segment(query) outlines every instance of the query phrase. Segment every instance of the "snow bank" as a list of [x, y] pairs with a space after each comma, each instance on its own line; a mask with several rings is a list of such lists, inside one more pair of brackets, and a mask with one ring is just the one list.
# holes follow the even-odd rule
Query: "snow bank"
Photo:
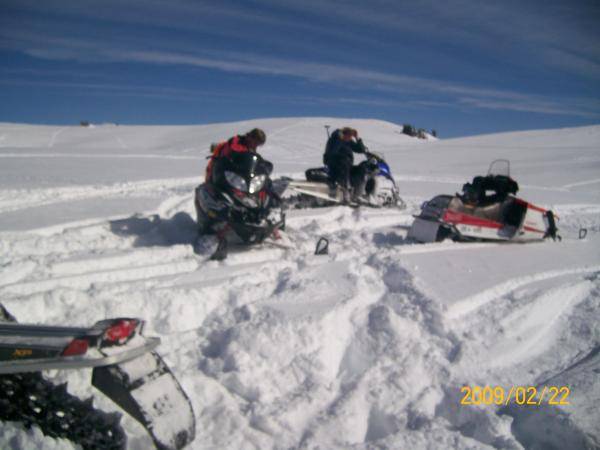
[[[161, 352], [193, 401], [198, 433], [191, 449], [314, 448], [592, 448], [600, 443], [598, 356], [600, 297], [600, 182], [600, 127], [509, 133], [451, 140], [421, 141], [402, 134], [402, 126], [380, 121], [321, 118], [289, 118], [200, 126], [164, 127], [97, 126], [93, 128], [0, 125], [0, 299], [20, 321], [55, 324], [88, 325], [106, 317], [137, 316], [147, 321], [146, 333], [162, 337]], [[194, 255], [193, 187], [201, 181], [209, 144], [258, 126], [267, 132], [267, 143], [261, 152], [275, 163], [275, 175], [302, 174], [307, 167], [319, 165], [326, 136], [324, 125], [356, 127], [370, 149], [385, 154], [409, 207], [403, 211], [338, 208], [288, 211], [287, 231], [297, 250], [251, 249], [219, 263]], [[447, 243], [416, 245], [406, 241], [406, 231], [421, 202], [438, 193], [452, 193], [498, 158], [508, 158], [524, 198], [557, 210], [563, 241], [524, 245], [466, 244]], [[570, 406], [460, 405], [462, 386], [546, 386], [570, 386]], [[69, 442], [57, 441], [15, 424], [0, 424], [0, 446], [14, 448], [74, 448]], [[90, 371], [46, 373], [55, 382], [67, 381], [73, 394], [95, 397], [95, 405], [109, 412], [119, 408], [90, 387]], [[143, 429], [129, 417], [122, 418], [131, 449], [147, 449], [151, 444]], [[322, 234], [330, 239], [330, 256], [313, 256], [315, 241]], [[586, 240], [576, 238], [582, 225], [590, 229]]]

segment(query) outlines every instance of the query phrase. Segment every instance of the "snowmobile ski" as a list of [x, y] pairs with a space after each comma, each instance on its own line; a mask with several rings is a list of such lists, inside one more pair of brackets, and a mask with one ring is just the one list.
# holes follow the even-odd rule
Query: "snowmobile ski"
[[191, 442], [195, 436], [195, 418], [191, 403], [189, 399], [168, 367], [156, 352], [150, 352], [137, 359], [120, 364], [94, 368], [92, 376], [92, 385], [108, 396], [124, 410], [144, 426], [151, 436], [157, 448], [161, 450], [181, 449]]
[[208, 258], [212, 261], [221, 261], [225, 259], [226, 259], [228, 252], [228, 241], [224, 238], [218, 241], [217, 247], [213, 254]]
[[329, 253], [329, 241], [326, 237], [321, 237], [317, 242], [314, 254], [317, 255], [328, 255]]
[[277, 229], [277, 237], [273, 234], [261, 240], [260, 242], [251, 244], [239, 241], [234, 237], [231, 241], [223, 239], [219, 241], [215, 235], [208, 234], [206, 235], [200, 234], [197, 239], [194, 245], [194, 253], [200, 257], [207, 258], [211, 261], [222, 261], [226, 259], [228, 255], [247, 251], [251, 249], [256, 250], [272, 247], [284, 250], [293, 250], [297, 248], [285, 233]]

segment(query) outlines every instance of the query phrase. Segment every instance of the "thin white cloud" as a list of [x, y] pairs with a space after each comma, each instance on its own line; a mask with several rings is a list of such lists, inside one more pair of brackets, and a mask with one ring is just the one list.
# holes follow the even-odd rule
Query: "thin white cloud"
[[[57, 59], [71, 59], [83, 61], [92, 61], [135, 62], [160, 65], [181, 65], [241, 74], [256, 75], [284, 76], [298, 78], [315, 82], [360, 88], [373, 92], [400, 94], [405, 93], [415, 94], [430, 98], [434, 95], [442, 95], [447, 103], [456, 102], [478, 108], [536, 112], [538, 113], [572, 115], [586, 117], [595, 116], [586, 108], [580, 108], [573, 106], [566, 108], [555, 102], [540, 103], [539, 99], [528, 95], [510, 91], [475, 87], [439, 80], [408, 76], [335, 64], [316, 63], [282, 58], [266, 57], [258, 54], [238, 53], [230, 52], [217, 57], [207, 51], [205, 55], [188, 54], [169, 52], [119, 49], [112, 46], [86, 40], [50, 37], [46, 40], [54, 45], [47, 47], [38, 47], [33, 36], [23, 32], [18, 38], [27, 43], [26, 53], [40, 58]], [[168, 95], [154, 92], [146, 95]]]
[[[409, 108], [413, 106], [440, 106], [453, 107], [451, 103], [391, 100], [374, 97], [348, 97], [293, 95], [277, 95], [260, 93], [238, 92], [222, 93], [218, 92], [176, 88], [160, 86], [142, 86], [108, 83], [96, 83], [49, 81], [27, 81], [20, 79], [0, 79], [0, 86], [57, 88], [72, 90], [85, 90], [86, 94], [93, 95], [129, 97], [158, 98], [162, 99], [181, 100], [195, 102], [211, 97], [223, 101], [238, 101], [242, 98], [252, 98], [277, 103], [289, 103], [311, 105], [319, 105], [326, 104], [330, 105], [351, 104], [369, 106]], [[45, 76], [52, 75], [51, 71], [44, 71]]]
[[588, 110], [587, 111], [576, 105], [570, 104], [562, 104], [531, 98], [527, 100], [517, 102], [513, 101], [504, 101], [488, 99], [466, 98], [461, 98], [459, 101], [464, 104], [474, 107], [486, 109], [499, 110], [508, 110], [520, 112], [526, 112], [544, 114], [570, 116], [577, 116], [592, 119], [596, 119], [600, 118], [600, 113]]
[[18, 79], [0, 79], [0, 85], [11, 86], [39, 87], [50, 88], [56, 88], [72, 90], [84, 90], [88, 94], [114, 95], [121, 96], [163, 98], [181, 100], [191, 100], [196, 101], [201, 98], [209, 97], [224, 98], [229, 98], [233, 99], [240, 96], [235, 94], [230, 94], [217, 92], [159, 86], [139, 86], [128, 84], [102, 83], [89, 83], [73, 81], [34, 81]]
[[[126, 35], [97, 40], [62, 31], [63, 24], [59, 24], [49, 32], [42, 23], [32, 28], [20, 27], [6, 19], [1, 22], [9, 26], [0, 28], [0, 47], [16, 48], [34, 57], [56, 60], [74, 60], [88, 62], [133, 62], [161, 65], [180, 65], [247, 75], [285, 76], [330, 85], [342, 86], [416, 102], [438, 101], [480, 108], [536, 112], [548, 114], [563, 114], [589, 117], [595, 110], [570, 99], [555, 101], [541, 100], [537, 97], [508, 90], [494, 89], [431, 78], [406, 75], [361, 67], [350, 62], [342, 64], [317, 62], [299, 58], [265, 56], [264, 52], [246, 53], [225, 52], [202, 48], [201, 42], [194, 51], [170, 51], [176, 46], [174, 41], [146, 43], [143, 36]], [[53, 10], [49, 5], [41, 7], [58, 15], [75, 16], [81, 15], [113, 21], [155, 24], [173, 27], [183, 26], [172, 19], [181, 17], [184, 28], [202, 19], [219, 17], [245, 21], [254, 26], [278, 21], [277, 10], [317, 15], [331, 15], [347, 23], [349, 30], [359, 29], [354, 25], [378, 26], [401, 31], [406, 30], [422, 35], [429, 33], [462, 41], [490, 24], [489, 36], [481, 38], [485, 42], [507, 36], [511, 30], [520, 33], [527, 22], [505, 6], [494, 4], [477, 5], [475, 17], [471, 17], [475, 4], [473, 0], [454, 1], [455, 8], [438, 8], [431, 2], [420, 2], [408, 8], [400, 8], [392, 2], [376, 1], [367, 5], [356, 2], [324, 2], [312, 0], [286, 2], [282, 7], [276, 0], [257, 0], [261, 4], [268, 7], [265, 12], [253, 12], [242, 6], [233, 8], [201, 2], [176, 1], [167, 9], [163, 2], [135, 0], [122, 9], [106, 7], [99, 10], [93, 9], [91, 0], [65, 0]], [[548, 48], [541, 58], [566, 58], [581, 71], [598, 74], [599, 66], [590, 55], [594, 53], [588, 46], [577, 52], [564, 47]], [[39, 12], [37, 2], [23, 0], [17, 5]], [[501, 21], [494, 20], [502, 14], [516, 23], [510, 26]], [[539, 31], [532, 30], [535, 39], [552, 41]], [[139, 14], [143, 11], [157, 13], [164, 10], [164, 16], [154, 14]], [[107, 0], [109, 5], [116, 5], [115, 0]], [[131, 12], [139, 6], [138, 16]]]
[[466, 86], [439, 80], [407, 76], [340, 65], [307, 62], [260, 56], [262, 55], [227, 53], [223, 59], [199, 57], [174, 53], [148, 52], [112, 52], [112, 56], [118, 59], [158, 64], [181, 64], [226, 71], [253, 74], [283, 75], [318, 82], [348, 85], [350, 83], [376, 91], [395, 92], [402, 91], [435, 93], [458, 97], [469, 96], [473, 99], [495, 99], [504, 100], [507, 109], [511, 109], [510, 102], [522, 104], [534, 102], [535, 97], [517, 92]]
[[[16, 10], [60, 17], [54, 21], [32, 17], [28, 17], [28, 30], [33, 28], [44, 33], [52, 31], [56, 22], [63, 26], [70, 20], [84, 18], [96, 21], [101, 21], [127, 29], [130, 25], [157, 28], [172, 32], [168, 44], [179, 47], [190, 45], [176, 38], [179, 33], [198, 32], [217, 37], [231, 38], [246, 33], [251, 41], [267, 45], [272, 41], [274, 32], [278, 37], [277, 41], [289, 48], [303, 49], [305, 52], [315, 48], [302, 40], [288, 37], [290, 30], [306, 35], [318, 35], [325, 39], [333, 39], [337, 41], [375, 45], [380, 41], [361, 33], [349, 33], [345, 30], [316, 24], [285, 15], [288, 6], [274, 8], [259, 8], [250, 4], [234, 4], [228, 2], [173, 0], [167, 5], [164, 1], [148, 0], [104, 0], [100, 9], [94, 0], [62, 0], [58, 3], [42, 2], [35, 0], [4, 0], [8, 5], [12, 5]], [[21, 31], [24, 27], [20, 20], [14, 20], [8, 15], [0, 19], [0, 29]], [[10, 31], [4, 33], [5, 37], [14, 34]], [[133, 38], [128, 36], [129, 42]], [[4, 44], [0, 41], [0, 48]], [[323, 48], [318, 51], [328, 50]]]
[[[441, 3], [435, 0], [422, 0], [408, 4], [391, 0], [372, 0], [365, 2], [303, 0], [285, 2], [289, 9], [318, 17], [336, 17], [340, 23], [346, 23], [349, 28], [356, 28], [356, 24], [361, 24], [364, 30], [383, 28], [398, 38], [407, 35], [419, 40], [426, 46], [428, 42], [436, 41], [452, 46], [489, 52], [489, 57], [514, 64], [533, 67], [537, 64], [552, 67], [557, 67], [557, 61], [546, 49], [559, 48], [569, 55], [578, 54], [579, 59], [596, 64], [560, 64], [561, 69], [589, 77], [598, 77], [596, 66], [600, 61], [599, 31], [600, 7], [592, 2], [537, 3], [531, 2], [483, 2], [479, 0], [452, 0]], [[263, 5], [277, 5], [280, 0], [256, 0]]]
[[[73, 20], [79, 17], [115, 24], [160, 27], [174, 31], [169, 39], [174, 44], [170, 47], [161, 44], [163, 52], [176, 48], [186, 50], [176, 38], [177, 32], [206, 31], [215, 36], [232, 36], [247, 34], [249, 42], [261, 43], [264, 48], [276, 36], [277, 43], [309, 52], [311, 44], [304, 44], [297, 34], [328, 36], [348, 48], [354, 42], [388, 45], [377, 37], [377, 30], [385, 30], [391, 40], [400, 44], [407, 35], [414, 41], [419, 40], [425, 49], [430, 42], [445, 45], [488, 52], [488, 57], [499, 62], [532, 67], [541, 65], [595, 78], [599, 78], [600, 50], [597, 20], [600, 16], [599, 7], [588, 1], [581, 4], [554, 3], [481, 2], [477, 0], [452, 0], [442, 4], [433, 0], [421, 0], [408, 5], [389, 0], [355, 1], [323, 0], [257, 0], [252, 4], [205, 1], [175, 0], [168, 3], [156, 0], [104, 0], [100, 6], [92, 0], [63, 0], [59, 2], [41, 2], [34, 0], [3, 0], [6, 6], [15, 10], [39, 14], [51, 15], [57, 21]], [[13, 33], [2, 33], [2, 29], [32, 29], [20, 23], [11, 24], [10, 13], [0, 20], [0, 46], [5, 46]], [[39, 31], [52, 26], [52, 20], [43, 20], [35, 27]], [[68, 53], [55, 50], [54, 57], [66, 57]], [[328, 49], [316, 47], [315, 51], [325, 54]], [[295, 31], [294, 38], [288, 37], [288, 31]], [[453, 57], [458, 62], [461, 56], [458, 52]], [[30, 54], [41, 54], [39, 48]], [[132, 36], [127, 36], [128, 42], [132, 43]], [[48, 58], [51, 52], [45, 49]]]
[[551, 48], [543, 51], [543, 55], [548, 65], [568, 71], [573, 71], [594, 78], [600, 79], [600, 59], [595, 60], [584, 54], [572, 51]]

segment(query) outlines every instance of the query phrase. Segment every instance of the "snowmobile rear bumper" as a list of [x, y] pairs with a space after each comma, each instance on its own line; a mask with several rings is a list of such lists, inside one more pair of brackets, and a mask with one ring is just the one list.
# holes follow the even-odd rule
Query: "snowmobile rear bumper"
[[155, 337], [145, 338], [145, 342], [141, 345], [129, 349], [123, 348], [121, 352], [111, 355], [95, 357], [78, 357], [80, 356], [46, 358], [23, 360], [12, 360], [0, 362], [0, 374], [11, 374], [25, 372], [32, 372], [55, 369], [77, 369], [104, 366], [122, 363], [136, 358], [155, 349], [160, 343], [160, 338]]
[[[105, 319], [89, 328], [18, 324], [0, 303], [0, 379], [3, 383], [0, 399], [0, 419], [39, 425], [43, 432], [54, 437], [63, 437], [89, 448], [123, 449], [126, 438], [118, 423], [119, 415], [102, 415], [95, 410], [90, 401], [80, 402], [67, 394], [65, 386], [55, 388], [41, 376], [41, 371], [51, 369], [73, 369], [93, 367], [92, 384], [145, 426], [159, 450], [179, 450], [192, 441], [195, 435], [195, 418], [190, 400], [162, 358], [153, 350], [160, 344], [160, 338], [142, 336], [144, 324], [143, 320], [132, 318]], [[29, 391], [34, 388], [36, 399], [29, 399]], [[61, 404], [51, 403], [58, 398]], [[8, 401], [12, 409], [5, 408]], [[35, 372], [23, 374], [19, 372]]]

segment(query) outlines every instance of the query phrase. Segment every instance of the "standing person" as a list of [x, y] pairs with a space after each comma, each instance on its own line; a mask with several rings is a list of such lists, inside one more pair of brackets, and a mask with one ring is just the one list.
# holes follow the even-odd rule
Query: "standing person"
[[257, 152], [257, 147], [264, 145], [266, 138], [264, 131], [258, 128], [255, 128], [243, 135], [238, 135], [234, 136], [228, 140], [211, 146], [212, 153], [206, 168], [205, 178], [205, 182], [213, 186], [215, 177], [214, 168], [221, 158], [229, 158], [232, 152]]
[[358, 136], [357, 130], [345, 126], [344, 128], [335, 130], [328, 139], [323, 157], [324, 164], [328, 167], [330, 179], [335, 185], [337, 184], [342, 189], [344, 202], [348, 203], [350, 199], [351, 178], [350, 177], [353, 164], [353, 153], [366, 153], [366, 148], [362, 141]]

